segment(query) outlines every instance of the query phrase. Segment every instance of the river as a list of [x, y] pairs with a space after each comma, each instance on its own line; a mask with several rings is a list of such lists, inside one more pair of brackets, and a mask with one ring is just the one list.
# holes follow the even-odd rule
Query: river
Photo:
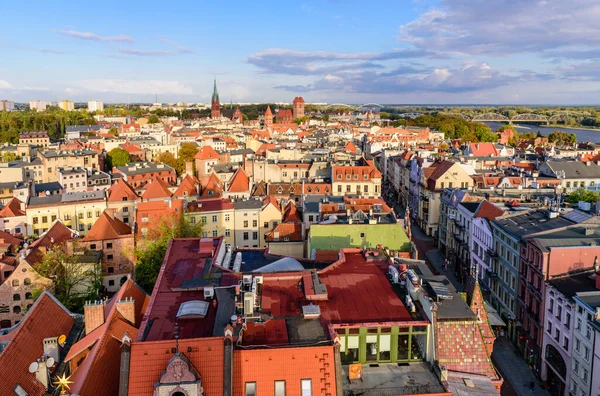
[[[530, 132], [537, 133], [539, 130], [543, 135], [547, 135], [555, 131], [560, 131], [569, 134], [574, 133], [577, 137], [577, 142], [600, 142], [600, 130], [563, 128], [559, 127], [551, 127], [523, 124], [515, 124], [517, 131], [525, 133]], [[495, 122], [485, 122], [490, 127], [492, 131], [496, 131], [503, 124]]]

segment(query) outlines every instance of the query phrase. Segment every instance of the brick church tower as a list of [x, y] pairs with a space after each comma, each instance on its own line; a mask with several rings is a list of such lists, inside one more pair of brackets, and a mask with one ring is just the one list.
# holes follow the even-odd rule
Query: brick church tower
[[268, 106], [266, 111], [264, 115], [264, 128], [272, 128], [273, 122], [273, 115], [271, 111], [270, 106]]
[[214, 119], [219, 119], [221, 115], [220, 112], [220, 105], [218, 91], [217, 92], [216, 78], [214, 81], [214, 85], [212, 98], [211, 103], [211, 118]]
[[293, 119], [301, 118], [305, 115], [304, 111], [305, 103], [304, 99], [301, 97], [295, 97], [293, 101]]

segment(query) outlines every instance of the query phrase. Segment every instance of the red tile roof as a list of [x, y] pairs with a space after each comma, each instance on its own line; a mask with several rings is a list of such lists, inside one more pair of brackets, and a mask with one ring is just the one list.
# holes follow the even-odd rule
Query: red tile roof
[[304, 99], [301, 97], [295, 97], [293, 101], [293, 103], [305, 103]]
[[290, 200], [284, 210], [283, 217], [283, 221], [286, 222], [300, 222], [303, 220], [302, 219], [297, 209], [295, 204], [291, 201]]
[[198, 194], [197, 185], [199, 184], [198, 180], [194, 177], [190, 175], [186, 175], [182, 180], [180, 185], [173, 195], [177, 197], [181, 197], [194, 196]]
[[203, 180], [202, 187], [202, 191], [201, 196], [218, 196], [222, 194], [223, 188], [223, 183], [215, 173], [211, 173], [209, 177], [207, 178], [205, 182]]
[[34, 374], [29, 373], [28, 368], [31, 363], [42, 356], [44, 352], [43, 345], [43, 339], [50, 337], [57, 337], [61, 335], [68, 335], [75, 322], [69, 312], [52, 296], [48, 292], [44, 292], [36, 301], [31, 309], [23, 319], [18, 327], [11, 332], [11, 340], [0, 355], [0, 370], [2, 377], [0, 384], [0, 395], [14, 395], [13, 389], [18, 383], [30, 396], [40, 396], [45, 394], [46, 390], [36, 379]]
[[281, 213], [281, 208], [279, 203], [276, 198], [271, 195], [267, 195], [263, 200], [263, 204], [266, 205], [270, 203], [273, 204]]
[[74, 239], [78, 234], [77, 232], [66, 227], [60, 220], [56, 220], [49, 230], [44, 233], [35, 241], [29, 246], [30, 252], [25, 259], [32, 266], [37, 263], [41, 262], [46, 252], [67, 241]]
[[[161, 374], [165, 371], [168, 362], [174, 355], [171, 351], [175, 346], [175, 340], [170, 339], [156, 342], [132, 342], [128, 396], [145, 396], [152, 395], [154, 391], [154, 384], [160, 380]], [[223, 395], [224, 371], [224, 337], [211, 337], [198, 339], [179, 339], [179, 350], [190, 362], [193, 367], [201, 376], [201, 380], [205, 395]]]
[[349, 141], [344, 148], [344, 151], [354, 154], [357, 154], [357, 149], [353, 142]]
[[[111, 304], [106, 307], [105, 323], [74, 344], [64, 360], [69, 361], [79, 356], [83, 351], [90, 350], [83, 362], [77, 367], [71, 366], [73, 370], [71, 378], [73, 383], [70, 389], [72, 393], [84, 395], [89, 394], [96, 394], [111, 395], [118, 394], [119, 384], [118, 379], [120, 370], [121, 350], [121, 341], [125, 335], [132, 339], [136, 338], [142, 314], [150, 298], [133, 281], [127, 280], [116, 295], [111, 299]], [[117, 302], [130, 298], [134, 301], [135, 323], [131, 323], [122, 316], [117, 309]]]
[[494, 143], [486, 142], [479, 143], [470, 143], [470, 149], [474, 157], [475, 156], [497, 156], [498, 154], [496, 149]]
[[131, 227], [112, 215], [109, 210], [105, 210], [96, 221], [82, 240], [85, 241], [100, 241], [116, 239], [133, 236]]
[[504, 213], [502, 209], [499, 208], [495, 205], [491, 203], [484, 199], [479, 206], [476, 213], [476, 217], [481, 218], [485, 218], [490, 221], [494, 221], [496, 217], [500, 216]]
[[234, 208], [234, 204], [230, 199], [220, 198], [210, 198], [208, 199], [200, 199], [196, 201], [190, 202], [187, 207], [186, 212], [193, 213], [214, 211], [231, 210]]
[[423, 169], [426, 178], [427, 188], [432, 191], [436, 189], [436, 181], [446, 173], [455, 163], [447, 160], [442, 159], [434, 162], [428, 167]]
[[127, 142], [125, 143], [120, 145], [120, 149], [121, 148], [131, 154], [136, 154], [145, 152], [141, 149], [141, 147], [140, 146]]
[[282, 223], [278, 225], [272, 230], [266, 233], [266, 242], [281, 242], [285, 241], [294, 242], [302, 241], [302, 223], [298, 222], [292, 223]]
[[[377, 322], [394, 323], [404, 322], [412, 320], [402, 301], [396, 294], [386, 276], [387, 267], [387, 260], [381, 263], [382, 267], [378, 266], [375, 261], [366, 260], [359, 249], [342, 249], [342, 259], [319, 271], [320, 280], [327, 286], [328, 301], [312, 301], [321, 308], [321, 316], [324, 320], [333, 324], [341, 324], [354, 325]], [[298, 287], [302, 274], [295, 276], [287, 274], [284, 278], [277, 275], [263, 274], [263, 287], [262, 310], [274, 316], [302, 316], [301, 306], [310, 304], [304, 294]]]
[[[381, 172], [374, 167], [375, 166], [368, 165], [364, 166], [333, 166], [333, 182], [363, 182], [367, 180], [375, 179], [379, 179], [382, 177]], [[347, 179], [346, 175], [351, 175], [351, 179]], [[358, 178], [355, 180], [353, 175], [358, 175]], [[341, 176], [341, 179], [338, 177]]]
[[21, 202], [14, 196], [0, 211], [0, 217], [2, 218], [22, 216], [25, 216], [25, 212], [21, 208]]
[[272, 116], [272, 112], [270, 108], [270, 106], [268, 106], [264, 114], [266, 116]]
[[293, 116], [292, 110], [290, 109], [280, 109], [275, 117], [283, 119], [286, 118], [291, 119]]
[[172, 225], [177, 221], [183, 212], [184, 201], [176, 199], [165, 202], [163, 200], [157, 201], [153, 201], [141, 202], [137, 204], [136, 220], [138, 225], [137, 232], [139, 236], [142, 232], [142, 228], [147, 228], [149, 233], [148, 236], [151, 237], [153, 232], [154, 231], [163, 224]]
[[138, 200], [139, 198], [135, 191], [124, 179], [120, 178], [115, 185], [110, 186], [109, 193], [108, 202], [134, 201]]
[[167, 186], [161, 178], [154, 176], [150, 182], [150, 183], [146, 184], [146, 189], [142, 195], [142, 199], [146, 200], [151, 199], [155, 199], [166, 198], [171, 197], [172, 193], [167, 187]]
[[264, 143], [256, 150], [255, 154], [258, 156], [266, 156], [267, 151], [271, 149], [275, 149], [277, 146], [274, 144], [270, 144]]
[[230, 180], [229, 185], [228, 192], [248, 192], [250, 189], [250, 180], [247, 174], [243, 168], [239, 167], [234, 174]]
[[213, 146], [203, 146], [199, 150], [194, 157], [194, 159], [205, 160], [218, 160], [219, 158], [219, 154], [211, 147]]

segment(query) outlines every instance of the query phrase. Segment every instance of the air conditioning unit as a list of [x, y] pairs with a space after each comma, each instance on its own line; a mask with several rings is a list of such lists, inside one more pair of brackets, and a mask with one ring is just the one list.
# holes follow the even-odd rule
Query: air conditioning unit
[[255, 297], [254, 293], [249, 292], [245, 292], [247, 293], [244, 293], [244, 315], [249, 316], [253, 315], [255, 306]]
[[204, 290], [204, 298], [207, 299], [212, 299], [214, 296], [214, 287], [205, 287]]

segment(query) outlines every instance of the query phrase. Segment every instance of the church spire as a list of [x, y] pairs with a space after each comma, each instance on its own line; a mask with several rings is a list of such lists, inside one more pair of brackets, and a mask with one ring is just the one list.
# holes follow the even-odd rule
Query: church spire
[[212, 97], [212, 101], [215, 102], [219, 102], [219, 96], [217, 88], [216, 79], [215, 77], [214, 82], [214, 84]]

